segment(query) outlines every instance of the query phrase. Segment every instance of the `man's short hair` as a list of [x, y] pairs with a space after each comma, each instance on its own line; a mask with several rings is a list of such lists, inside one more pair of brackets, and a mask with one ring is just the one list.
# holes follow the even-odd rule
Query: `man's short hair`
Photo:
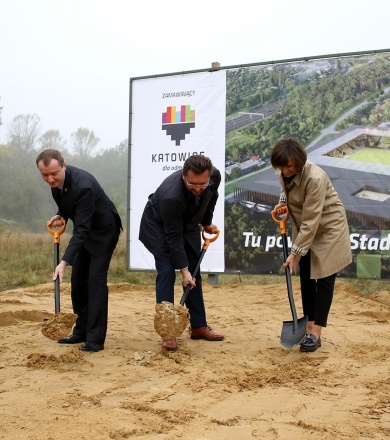
[[213, 169], [213, 165], [210, 158], [203, 155], [193, 155], [187, 158], [183, 166], [183, 174], [186, 175], [190, 171], [196, 174], [202, 174], [207, 170], [211, 176]]

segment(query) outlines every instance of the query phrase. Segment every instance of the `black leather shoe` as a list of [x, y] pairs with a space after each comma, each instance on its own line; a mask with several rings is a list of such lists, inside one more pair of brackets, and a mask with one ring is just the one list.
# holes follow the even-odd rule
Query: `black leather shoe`
[[85, 342], [86, 340], [85, 336], [81, 336], [73, 334], [62, 338], [58, 340], [58, 343], [63, 344], [75, 344]]
[[94, 342], [88, 341], [90, 342], [87, 342], [83, 345], [80, 348], [80, 350], [87, 352], [97, 352], [104, 349], [104, 344]]
[[316, 336], [312, 334], [306, 334], [303, 340], [300, 344], [300, 351], [303, 352], [313, 352], [317, 350], [317, 348], [321, 347], [321, 339], [320, 337], [316, 338]]

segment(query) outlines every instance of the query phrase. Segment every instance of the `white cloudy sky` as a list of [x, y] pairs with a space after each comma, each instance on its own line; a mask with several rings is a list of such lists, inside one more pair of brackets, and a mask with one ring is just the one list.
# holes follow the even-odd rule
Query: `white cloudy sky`
[[41, 120], [41, 130], [58, 129], [71, 148], [71, 134], [80, 127], [87, 127], [101, 139], [99, 148], [111, 148], [128, 138], [129, 79], [134, 77], [209, 68], [214, 61], [220, 62], [222, 67], [311, 56], [390, 49], [390, 32], [389, 28], [390, 0], [330, 0], [323, 2], [312, 0], [189, 0], [0, 0], [0, 104], [3, 108], [1, 116], [0, 143], [6, 142], [9, 123], [19, 114], [37, 113]]

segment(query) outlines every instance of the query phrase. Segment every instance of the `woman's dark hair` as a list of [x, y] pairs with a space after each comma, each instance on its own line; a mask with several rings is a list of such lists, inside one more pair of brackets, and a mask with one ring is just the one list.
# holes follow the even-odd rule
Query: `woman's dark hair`
[[294, 160], [298, 172], [301, 172], [307, 160], [307, 153], [304, 147], [300, 141], [296, 138], [291, 137], [289, 138], [283, 139], [277, 142], [272, 151], [271, 156], [271, 163], [274, 168], [283, 167], [287, 165], [290, 159]]
[[53, 159], [57, 160], [62, 169], [62, 166], [63, 168], [65, 162], [63, 157], [61, 153], [58, 150], [54, 149], [46, 149], [39, 154], [36, 159], [36, 166], [41, 161], [43, 162], [44, 166], [48, 166], [52, 159]]
[[188, 171], [192, 170], [191, 171], [196, 174], [201, 174], [208, 170], [210, 176], [213, 170], [213, 166], [211, 160], [207, 157], [203, 155], [193, 155], [186, 159], [182, 169], [183, 175], [187, 175]]

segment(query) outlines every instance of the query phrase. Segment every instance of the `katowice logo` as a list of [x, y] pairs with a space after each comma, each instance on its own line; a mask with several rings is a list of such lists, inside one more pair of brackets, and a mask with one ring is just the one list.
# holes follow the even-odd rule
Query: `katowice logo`
[[190, 133], [191, 129], [195, 127], [195, 110], [191, 110], [190, 105], [181, 105], [180, 110], [176, 110], [176, 106], [168, 106], [165, 112], [162, 113], [162, 130], [166, 130], [166, 134], [170, 136], [172, 141], [175, 141], [176, 146], [179, 146], [181, 141], [184, 140], [186, 135]]

